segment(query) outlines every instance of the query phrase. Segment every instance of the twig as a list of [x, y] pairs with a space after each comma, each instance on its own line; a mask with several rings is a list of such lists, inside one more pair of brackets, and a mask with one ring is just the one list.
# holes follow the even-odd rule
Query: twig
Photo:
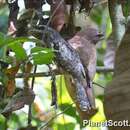
[[48, 65], [51, 75], [51, 81], [52, 79], [51, 88], [51, 93], [52, 97], [51, 106], [53, 106], [54, 105], [56, 109], [57, 107], [57, 94], [56, 81], [56, 76], [52, 69], [50, 65]]
[[61, 112], [56, 115], [50, 119], [50, 120], [40, 127], [40, 130], [42, 130], [42, 128], [44, 128], [50, 124], [54, 119], [63, 114], [69, 109], [70, 109], [70, 107], [75, 103], [72, 103], [71, 106], [70, 106], [66, 108]]
[[101, 88], [105, 89], [105, 87], [95, 82], [92, 83], [100, 87]]
[[114, 68], [110, 67], [106, 67], [102, 66], [101, 68], [101, 66], [97, 66], [96, 68], [96, 72], [99, 73], [104, 73], [113, 72], [114, 70]]
[[[34, 88], [35, 76], [32, 77], [31, 89], [33, 89]], [[36, 67], [35, 65], [33, 74], [35, 75], [37, 70], [37, 65]]]
[[[28, 126], [31, 126], [32, 114], [31, 107], [32, 109], [32, 104], [29, 105], [28, 116]], [[34, 87], [35, 77], [34, 75], [35, 75], [37, 68], [37, 66], [34, 67], [34, 73], [33, 71], [34, 76], [33, 74], [31, 85], [31, 86], [32, 91]]]

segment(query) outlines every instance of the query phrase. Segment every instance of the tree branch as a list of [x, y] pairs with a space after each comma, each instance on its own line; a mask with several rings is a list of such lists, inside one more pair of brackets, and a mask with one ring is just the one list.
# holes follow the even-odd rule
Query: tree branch
[[[35, 73], [30, 73], [29, 77], [31, 78], [35, 76], [36, 77], [47, 77], [51, 76], [51, 73], [49, 72], [39, 72], [41, 73], [37, 73], [33, 74]], [[113, 68], [101, 67], [97, 67], [96, 72], [99, 73], [107, 73], [112, 72], [115, 70]], [[57, 75], [64, 74], [64, 73], [56, 69], [52, 71]], [[25, 75], [22, 73], [18, 73], [16, 76], [16, 78], [23, 78]]]
[[122, 6], [118, 1], [119, 0], [108, 0], [109, 10], [111, 20], [112, 26], [112, 30], [114, 38], [114, 42], [115, 44], [119, 44], [125, 32], [125, 19], [123, 15]]
[[107, 73], [115, 71], [114, 70], [114, 68], [110, 67], [103, 67], [105, 66], [101, 67], [97, 66], [96, 68], [96, 72], [99, 73]]

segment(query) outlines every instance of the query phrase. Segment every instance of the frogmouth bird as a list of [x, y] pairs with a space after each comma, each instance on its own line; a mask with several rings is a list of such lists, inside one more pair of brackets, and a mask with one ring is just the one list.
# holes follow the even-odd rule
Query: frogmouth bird
[[[103, 33], [99, 32], [97, 29], [90, 27], [79, 32], [69, 40], [68, 41], [68, 42], [78, 53], [80, 57], [80, 58], [85, 70], [87, 81], [87, 86], [85, 88], [86, 93], [88, 97], [91, 107], [91, 108], [95, 109], [95, 99], [93, 93], [93, 91], [92, 82], [96, 72], [96, 58], [97, 60], [96, 51], [96, 43], [98, 43], [102, 38], [103, 40]], [[70, 95], [73, 100], [74, 100], [75, 96], [75, 83], [73, 81], [73, 77], [69, 75], [65, 75], [65, 79], [67, 88]], [[78, 110], [79, 114], [81, 114], [82, 118], [84, 118], [85, 114], [86, 113], [82, 113], [81, 108], [80, 110], [79, 105], [80, 104], [76, 103], [76, 106]]]

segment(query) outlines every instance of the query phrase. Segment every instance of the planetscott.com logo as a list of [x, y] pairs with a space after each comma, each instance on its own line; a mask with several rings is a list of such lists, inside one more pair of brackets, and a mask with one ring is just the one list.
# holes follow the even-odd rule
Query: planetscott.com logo
[[102, 127], [115, 126], [115, 127], [118, 126], [124, 127], [125, 126], [130, 126], [129, 121], [128, 120], [116, 121], [110, 120], [102, 122], [93, 122], [90, 120], [83, 120], [83, 126], [97, 127]]

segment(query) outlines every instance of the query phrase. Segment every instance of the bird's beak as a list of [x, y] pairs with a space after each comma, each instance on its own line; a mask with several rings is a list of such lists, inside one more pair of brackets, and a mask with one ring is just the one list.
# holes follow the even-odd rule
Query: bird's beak
[[98, 36], [100, 40], [103, 40], [104, 38], [104, 34], [102, 32], [98, 32], [97, 36]]

